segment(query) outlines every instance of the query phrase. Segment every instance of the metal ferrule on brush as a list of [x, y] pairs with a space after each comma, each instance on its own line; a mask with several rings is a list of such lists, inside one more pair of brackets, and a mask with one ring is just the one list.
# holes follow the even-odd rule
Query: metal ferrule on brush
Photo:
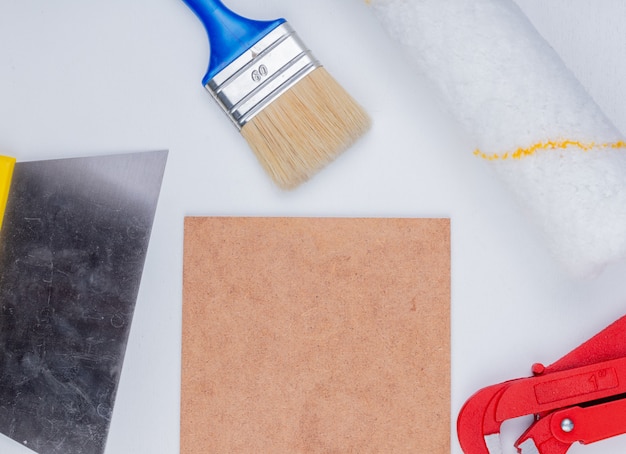
[[205, 86], [239, 130], [249, 121], [273, 101], [279, 97], [320, 65], [310, 51], [299, 38], [291, 27], [285, 22], [274, 29], [210, 80]]

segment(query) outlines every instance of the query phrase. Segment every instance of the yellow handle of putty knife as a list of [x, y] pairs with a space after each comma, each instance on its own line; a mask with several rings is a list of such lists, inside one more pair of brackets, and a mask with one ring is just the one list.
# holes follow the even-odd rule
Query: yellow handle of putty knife
[[0, 228], [1, 228], [8, 198], [11, 181], [16, 160], [14, 158], [0, 155]]

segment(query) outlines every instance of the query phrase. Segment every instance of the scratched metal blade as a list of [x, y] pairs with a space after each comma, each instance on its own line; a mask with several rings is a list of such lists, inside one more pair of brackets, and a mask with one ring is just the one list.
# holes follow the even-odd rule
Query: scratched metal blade
[[18, 163], [15, 169], [5, 218], [0, 237], [0, 431], [39, 454], [99, 454], [104, 452], [111, 416], [167, 155], [165, 151]]

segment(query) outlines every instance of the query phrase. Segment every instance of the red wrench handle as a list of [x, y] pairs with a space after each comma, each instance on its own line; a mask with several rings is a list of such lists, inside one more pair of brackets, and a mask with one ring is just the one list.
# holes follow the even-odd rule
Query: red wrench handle
[[598, 362], [606, 361], [626, 356], [626, 316], [623, 316], [587, 341], [576, 348], [554, 363], [544, 369], [546, 373], [551, 373], [563, 370], [580, 367]]

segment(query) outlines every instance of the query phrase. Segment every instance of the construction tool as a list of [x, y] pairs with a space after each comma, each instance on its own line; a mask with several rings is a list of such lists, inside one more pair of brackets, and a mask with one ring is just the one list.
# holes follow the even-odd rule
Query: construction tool
[[515, 446], [521, 454], [565, 454], [574, 443], [588, 444], [626, 433], [626, 317], [623, 317], [550, 366], [536, 364], [532, 366], [533, 376], [528, 378], [520, 378], [484, 388], [476, 393], [466, 402], [459, 415], [457, 423], [457, 433], [464, 454], [494, 454], [502, 452], [500, 429], [504, 421], [531, 414], [535, 417], [527, 431], [516, 441]]
[[125, 351], [165, 165], [167, 152], [159, 151], [103, 156], [13, 163], [12, 159], [0, 158], [0, 186], [7, 201], [0, 237], [0, 432], [40, 454], [102, 454], [104, 450]]

